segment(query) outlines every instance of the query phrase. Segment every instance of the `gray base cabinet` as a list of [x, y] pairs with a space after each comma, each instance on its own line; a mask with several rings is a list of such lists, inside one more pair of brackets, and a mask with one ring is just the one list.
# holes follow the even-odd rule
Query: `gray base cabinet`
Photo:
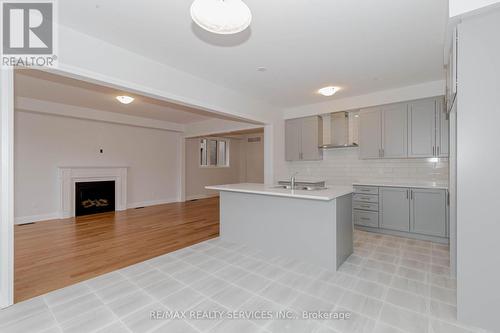
[[447, 202], [447, 196], [446, 192], [442, 190], [424, 189], [410, 189], [410, 231], [416, 233], [427, 235], [442, 237], [447, 237], [446, 211]]
[[377, 228], [379, 227], [379, 211], [378, 207], [379, 197], [379, 191], [378, 187], [364, 186], [355, 186], [355, 192], [352, 198], [353, 202], [353, 221], [355, 225], [361, 225], [361, 226]]
[[409, 232], [410, 230], [410, 221], [409, 190], [406, 188], [393, 188], [385, 187], [379, 189], [379, 198], [380, 202], [379, 206], [380, 222], [380, 227], [386, 229]]
[[439, 189], [364, 186], [355, 186], [353, 198], [353, 221], [355, 225], [368, 228], [382, 232], [396, 232], [409, 237], [417, 237], [422, 236], [441, 241], [448, 237], [448, 194], [447, 190]]
[[357, 209], [356, 209], [353, 214], [354, 225], [358, 225], [370, 227], [374, 227], [378, 228], [379, 226], [379, 213], [377, 212], [369, 211], [365, 211]]

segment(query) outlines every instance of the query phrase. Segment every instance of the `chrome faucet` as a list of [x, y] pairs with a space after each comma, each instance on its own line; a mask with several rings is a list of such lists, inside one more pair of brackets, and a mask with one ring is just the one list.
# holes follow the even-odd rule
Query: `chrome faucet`
[[299, 173], [297, 172], [296, 172], [292, 174], [290, 180], [290, 186], [293, 191], [295, 188], [296, 178], [295, 176]]

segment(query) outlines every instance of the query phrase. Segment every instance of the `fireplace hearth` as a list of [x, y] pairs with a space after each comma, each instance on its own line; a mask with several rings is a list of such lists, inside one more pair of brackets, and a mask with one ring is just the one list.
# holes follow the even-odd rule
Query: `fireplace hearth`
[[75, 182], [75, 216], [81, 216], [106, 212], [115, 211], [115, 181], [95, 181], [90, 182]]

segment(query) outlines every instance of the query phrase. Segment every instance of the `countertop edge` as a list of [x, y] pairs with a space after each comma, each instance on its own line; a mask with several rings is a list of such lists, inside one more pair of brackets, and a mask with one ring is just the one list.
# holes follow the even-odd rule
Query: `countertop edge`
[[230, 188], [215, 186], [206, 186], [205, 189], [220, 191], [233, 192], [240, 193], [255, 194], [271, 196], [292, 198], [293, 199], [301, 199], [321, 201], [331, 201], [343, 196], [348, 195], [353, 193], [353, 191], [343, 191], [333, 197], [321, 196], [302, 194], [294, 194], [274, 192], [244, 189], [238, 189]]
[[446, 185], [436, 185], [414, 184], [395, 184], [379, 183], [361, 182], [360, 182], [353, 183], [353, 186], [362, 186], [383, 187], [389, 187], [408, 188], [412, 188], [431, 189], [437, 189], [448, 190], [450, 186]]

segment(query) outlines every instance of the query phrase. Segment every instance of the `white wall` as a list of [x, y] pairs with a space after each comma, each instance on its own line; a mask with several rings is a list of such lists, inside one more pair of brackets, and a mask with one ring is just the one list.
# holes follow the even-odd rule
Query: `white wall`
[[442, 81], [432, 81], [410, 86], [400, 87], [393, 89], [379, 91], [367, 94], [342, 98], [336, 98], [320, 103], [305, 105], [287, 109], [284, 113], [285, 118], [296, 118], [305, 116], [316, 115], [340, 111], [344, 111], [381, 105], [407, 101], [426, 98], [445, 95], [446, 87], [446, 83], [443, 79]]
[[181, 71], [98, 39], [61, 25], [58, 29], [59, 37], [59, 56], [57, 72], [68, 76], [145, 95], [150, 97], [182, 104], [192, 107], [266, 124], [265, 161], [265, 175], [266, 183], [273, 183], [275, 171], [281, 169], [284, 158], [284, 149], [282, 142], [283, 124], [280, 120], [282, 116], [282, 109], [272, 106], [265, 102], [242, 94]]
[[458, 255], [457, 274], [458, 318], [465, 322], [488, 329], [494, 332], [500, 332], [500, 317], [498, 313], [500, 306], [500, 267], [498, 257], [500, 250], [500, 218], [498, 213], [500, 180], [499, 172], [500, 156], [498, 152], [500, 115], [500, 40], [499, 36], [500, 26], [500, 10], [485, 15], [472, 16], [464, 20], [459, 26], [458, 89], [457, 104], [457, 233]]
[[[55, 218], [58, 208], [57, 167], [62, 166], [128, 166], [128, 206], [132, 207], [179, 201], [180, 153], [180, 134], [175, 132], [122, 125], [19, 111], [15, 111], [15, 214], [17, 222], [25, 222]], [[103, 149], [104, 153], [100, 155], [99, 148]]]
[[449, 0], [449, 17], [453, 17], [465, 14], [472, 11], [500, 2], [499, 0]]
[[189, 124], [186, 125], [184, 134], [187, 138], [191, 137], [195, 137], [211, 135], [246, 130], [261, 128], [263, 127], [263, 124], [256, 124], [245, 122], [231, 120], [221, 119], [214, 118]]
[[248, 96], [150, 59], [126, 49], [111, 44], [64, 26], [58, 26], [59, 39], [58, 70], [66, 74], [94, 82], [125, 88], [133, 93], [135, 89], [140, 93], [151, 97], [178, 103], [240, 118], [261, 121], [270, 119], [270, 113], [279, 110], [265, 102]]
[[440, 163], [434, 163], [430, 162], [426, 159], [401, 159], [359, 160], [359, 148], [347, 148], [343, 149], [330, 149], [324, 151], [323, 161], [309, 161], [287, 162], [287, 171], [277, 176], [282, 179], [287, 179], [293, 172], [298, 172], [297, 178], [318, 178], [326, 180], [329, 185], [351, 185], [356, 182], [364, 182], [402, 183], [407, 182], [421, 184], [427, 184], [430, 182], [434, 182], [438, 184], [447, 184], [448, 178], [448, 163], [446, 159], [441, 159]]
[[205, 186], [246, 182], [262, 183], [264, 180], [264, 149], [263, 140], [259, 143], [247, 143], [248, 137], [263, 137], [263, 134], [240, 135], [230, 139], [229, 153], [230, 159], [229, 167], [199, 167], [199, 138], [192, 138], [186, 139], [185, 150], [186, 148], [185, 173], [185, 186], [186, 200], [197, 199], [217, 195], [218, 192], [205, 189]]
[[0, 170], [0, 309], [8, 306], [13, 303], [14, 295], [13, 285], [14, 281], [14, 239], [13, 235], [14, 205], [13, 195], [14, 191], [13, 177], [12, 176], [14, 167], [13, 156], [13, 145], [14, 97], [13, 91], [14, 81], [13, 68], [1, 68], [0, 71]]

